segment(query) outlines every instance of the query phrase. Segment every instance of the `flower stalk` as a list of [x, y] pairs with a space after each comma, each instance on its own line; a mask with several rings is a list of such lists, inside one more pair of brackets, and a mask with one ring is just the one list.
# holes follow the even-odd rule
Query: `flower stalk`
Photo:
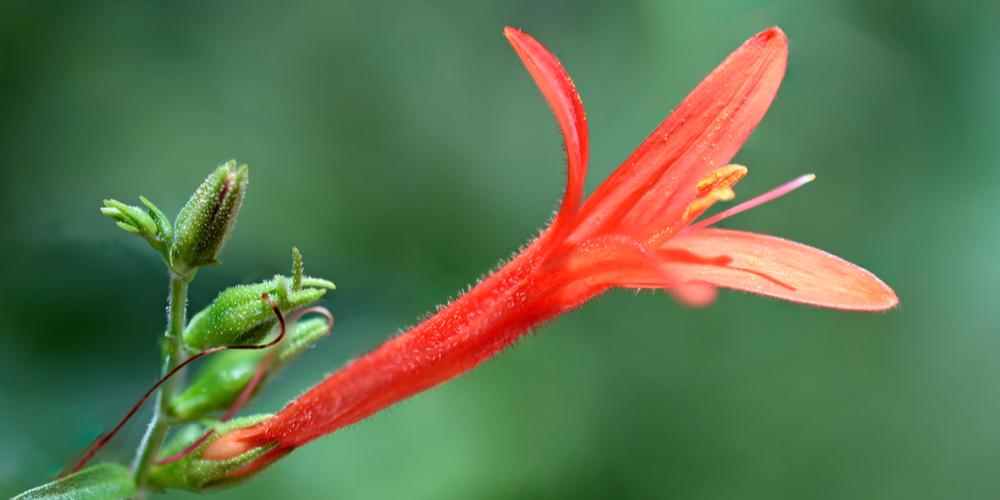
[[[160, 449], [171, 425], [169, 417], [165, 412], [181, 389], [184, 379], [183, 370], [160, 388], [154, 409], [154, 414], [140, 443], [133, 466], [133, 474], [138, 493], [136, 498], [143, 499], [146, 494], [146, 481], [156, 455]], [[187, 352], [182, 343], [186, 316], [187, 292], [190, 281], [187, 277], [173, 275], [170, 282], [168, 323], [167, 328], [167, 349], [161, 376], [166, 376], [187, 359]]]

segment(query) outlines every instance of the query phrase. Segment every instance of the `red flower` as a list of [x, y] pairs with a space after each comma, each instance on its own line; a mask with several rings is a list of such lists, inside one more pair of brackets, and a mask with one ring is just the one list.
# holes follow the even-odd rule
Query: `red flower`
[[[562, 206], [550, 226], [517, 257], [429, 319], [352, 362], [291, 403], [277, 415], [253, 427], [232, 432], [214, 441], [201, 456], [206, 459], [226, 459], [263, 445], [278, 443], [266, 455], [233, 475], [250, 473], [297, 447], [370, 416], [402, 400], [471, 370], [536, 326], [578, 306], [611, 287], [672, 289], [679, 298], [693, 303], [711, 302], [717, 285], [818, 306], [858, 310], [886, 310], [899, 302], [892, 290], [868, 271], [820, 250], [771, 236], [703, 227], [715, 219], [691, 227], [692, 221], [717, 200], [732, 198], [731, 187], [747, 172], [745, 167], [727, 164], [765, 114], [775, 95], [785, 71], [788, 41], [781, 30], [773, 27], [749, 40], [713, 71], [639, 147], [584, 203], [583, 186], [588, 160], [588, 130], [583, 108], [574, 86], [556, 58], [532, 37], [509, 27], [505, 33], [553, 109], [565, 139], [568, 162], [568, 184]], [[812, 178], [808, 176], [749, 203], [753, 205], [779, 196]]]

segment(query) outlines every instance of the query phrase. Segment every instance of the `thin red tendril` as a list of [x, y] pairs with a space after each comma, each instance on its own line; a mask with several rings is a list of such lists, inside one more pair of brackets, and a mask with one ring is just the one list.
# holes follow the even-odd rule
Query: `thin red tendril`
[[[264, 374], [270, 365], [276, 351], [270, 351], [258, 366], [255, 374], [248, 386], [244, 389], [233, 404], [222, 417], [219, 421], [224, 423], [230, 419], [246, 404], [254, 390], [262, 379]], [[215, 429], [210, 429], [192, 444], [180, 452], [170, 457], [156, 462], [156, 465], [165, 465], [179, 460], [187, 456], [199, 447], [210, 437], [214, 434]]]
[[58, 473], [57, 478], [61, 478], [69, 474], [74, 471], [73, 466], [77, 464], [80, 460], [85, 455], [100, 441], [108, 434], [103, 431], [96, 436], [74, 457], [73, 461], [70, 462]]
[[[260, 363], [257, 371], [249, 384], [219, 421], [224, 422], [229, 420], [244, 407], [249, 400], [253, 392], [259, 384], [277, 352], [272, 350]], [[214, 434], [215, 429], [209, 429], [205, 434], [178, 454], [156, 462], [157, 465], [165, 465], [182, 459], [197, 449]], [[324, 307], [316, 306], [305, 310], [298, 314], [293, 321], [309, 313], [316, 312], [324, 315], [328, 320], [328, 326], [323, 335], [327, 334], [332, 328], [334, 320], [331, 313]]]
[[274, 357], [276, 351], [270, 351], [260, 363], [256, 372], [247, 387], [246, 387], [219, 421], [225, 422], [232, 418], [237, 412], [241, 410], [249, 400], [253, 392], [262, 379], [264, 374], [269, 367]]
[[[243, 390], [238, 398], [222, 417], [220, 421], [225, 422], [229, 420], [244, 407], [251, 397], [253, 392], [259, 384], [274, 358], [276, 351], [270, 351], [259, 365], [257, 371], [248, 386]], [[333, 319], [332, 314], [325, 308], [320, 306], [316, 306], [305, 310], [294, 317], [293, 321], [297, 321], [301, 317], [313, 312], [318, 312], [324, 315], [328, 320], [328, 325], [326, 330], [323, 335], [326, 335], [332, 329], [333, 323]], [[282, 329], [284, 330], [284, 322], [282, 319]]]
[[111, 432], [106, 435], [73, 467], [72, 472], [77, 472], [113, 437], [117, 434], [120, 430], [150, 396], [154, 392], [167, 380], [190, 363], [209, 354], [230, 349], [238, 349], [255, 350], [268, 348], [280, 342], [284, 337], [286, 330], [285, 319], [267, 292], [260, 297], [267, 302], [279, 319], [281, 330], [278, 336], [272, 341], [264, 345], [242, 346], [221, 346], [206, 350], [190, 358], [173, 369], [157, 382], [138, 402], [127, 415]]
[[181, 459], [188, 455], [204, 443], [207, 439], [213, 435], [215, 431], [214, 429], [210, 429], [200, 438], [181, 452], [173, 456], [158, 462], [157, 460], [156, 465], [165, 465]]
[[319, 313], [325, 316], [328, 321], [328, 326], [326, 330], [323, 335], [325, 335], [331, 331], [334, 323], [334, 319], [331, 313], [325, 307], [319, 306], [316, 306], [309, 308], [302, 311], [295, 317], [295, 321], [304, 316], [311, 313]]

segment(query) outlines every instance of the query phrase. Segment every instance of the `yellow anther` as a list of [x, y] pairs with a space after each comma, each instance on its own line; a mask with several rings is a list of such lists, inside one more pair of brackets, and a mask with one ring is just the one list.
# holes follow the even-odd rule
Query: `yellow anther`
[[685, 220], [696, 217], [706, 210], [717, 201], [730, 201], [736, 196], [731, 187], [745, 176], [748, 170], [745, 166], [733, 164], [713, 171], [702, 179], [696, 187], [697, 192], [695, 198], [685, 211], [684, 216]]
[[747, 167], [740, 165], [733, 164], [722, 168], [715, 170], [702, 179], [697, 186], [697, 196], [700, 197], [712, 191], [723, 189], [728, 190], [744, 177], [748, 171]]

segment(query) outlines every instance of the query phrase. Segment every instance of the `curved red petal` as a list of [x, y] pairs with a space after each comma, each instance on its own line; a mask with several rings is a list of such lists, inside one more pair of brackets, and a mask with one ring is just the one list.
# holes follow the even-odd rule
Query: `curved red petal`
[[713, 170], [725, 166], [736, 153], [760, 121], [773, 100], [784, 74], [787, 58], [787, 39], [779, 28], [770, 28], [747, 41], [710, 74], [591, 196], [580, 210], [578, 227], [570, 238], [574, 242], [613, 229], [638, 236], [651, 237], [672, 221], [680, 219], [694, 196], [696, 183]]
[[577, 211], [582, 201], [584, 183], [589, 157], [589, 140], [587, 124], [583, 105], [573, 83], [555, 56], [531, 36], [515, 28], [507, 27], [504, 32], [530, 73], [555, 114], [558, 123], [564, 137], [568, 168], [568, 183], [562, 205], [552, 226], [557, 232]]
[[898, 304], [898, 299], [892, 289], [867, 270], [821, 250], [776, 237], [746, 232], [718, 229], [704, 229], [689, 232], [670, 240], [657, 252], [666, 271], [674, 278], [683, 282], [697, 281], [813, 305], [840, 309], [878, 311], [889, 309]]

